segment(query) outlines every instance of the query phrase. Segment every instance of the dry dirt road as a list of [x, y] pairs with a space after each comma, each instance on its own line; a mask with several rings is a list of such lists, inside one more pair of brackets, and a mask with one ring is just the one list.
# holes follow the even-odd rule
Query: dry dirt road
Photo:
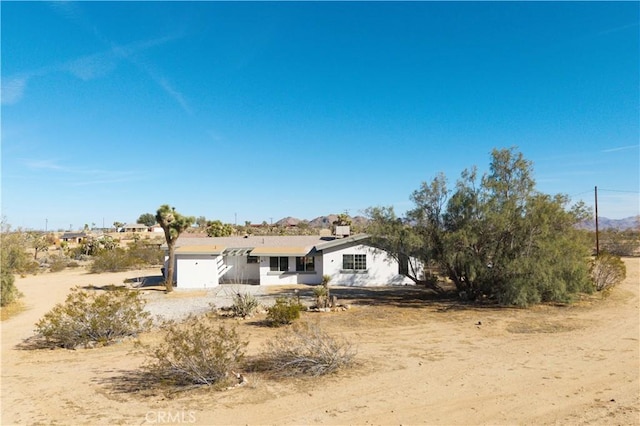
[[[260, 424], [297, 425], [301, 424], [460, 425], [491, 424], [640, 425], [640, 395], [639, 317], [640, 258], [626, 259], [627, 279], [606, 298], [592, 297], [570, 306], [541, 306], [530, 309], [499, 309], [420, 300], [421, 292], [409, 289], [400, 290], [402, 300], [384, 290], [353, 294], [341, 289], [343, 298], [353, 297], [354, 308], [345, 312], [305, 314], [303, 319], [319, 323], [325, 330], [343, 335], [357, 346], [359, 364], [355, 369], [320, 379], [274, 381], [249, 373], [249, 385], [222, 392], [199, 389], [172, 395], [157, 394], [148, 396], [126, 390], [127, 372], [133, 371], [144, 361], [129, 342], [99, 349], [59, 350], [21, 350], [17, 345], [32, 335], [33, 324], [56, 303], [63, 301], [71, 286], [119, 284], [128, 277], [157, 274], [157, 269], [114, 274], [89, 275], [81, 271], [66, 271], [17, 279], [16, 284], [25, 296], [26, 311], [2, 323], [1, 424], [109, 425], [114, 424]], [[277, 331], [239, 320], [238, 331], [249, 340], [248, 354], [259, 352], [261, 343]]]

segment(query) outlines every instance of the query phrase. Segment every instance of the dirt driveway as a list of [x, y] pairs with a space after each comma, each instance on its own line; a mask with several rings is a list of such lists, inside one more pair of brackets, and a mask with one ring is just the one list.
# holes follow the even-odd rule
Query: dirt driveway
[[[342, 334], [357, 346], [359, 367], [323, 379], [274, 381], [250, 374], [248, 386], [218, 393], [204, 389], [172, 395], [141, 396], [122, 387], [128, 372], [134, 371], [144, 360], [129, 342], [92, 350], [20, 350], [17, 345], [32, 334], [33, 324], [74, 286], [121, 284], [127, 277], [157, 275], [157, 269], [125, 273], [92, 275], [72, 270], [17, 279], [16, 284], [25, 295], [26, 311], [2, 323], [2, 424], [105, 424], [279, 424], [439, 424], [443, 425], [496, 424], [551, 424], [640, 425], [639, 316], [640, 259], [625, 259], [629, 277], [605, 299], [593, 297], [571, 306], [541, 306], [530, 309], [499, 309], [424, 299], [423, 293], [401, 288], [396, 293], [379, 289], [352, 292], [335, 290], [354, 307], [346, 312], [304, 314], [303, 320], [315, 321], [330, 332]], [[249, 340], [248, 354], [259, 352], [262, 343], [277, 331], [250, 321], [226, 320], [237, 323], [238, 331]], [[291, 291], [270, 289], [269, 295]], [[188, 297], [184, 293], [169, 297]], [[167, 297], [158, 293], [151, 298]]]

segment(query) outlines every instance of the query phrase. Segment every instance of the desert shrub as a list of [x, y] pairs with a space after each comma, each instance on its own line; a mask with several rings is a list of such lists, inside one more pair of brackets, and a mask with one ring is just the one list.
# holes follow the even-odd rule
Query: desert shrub
[[626, 276], [626, 267], [623, 261], [617, 256], [607, 253], [601, 253], [599, 256], [592, 260], [590, 270], [591, 277], [594, 283], [596, 290], [601, 291], [611, 288], [623, 281]]
[[164, 251], [161, 249], [159, 244], [155, 244], [150, 241], [137, 241], [129, 245], [128, 254], [132, 259], [135, 259], [134, 263], [141, 265], [158, 265], [163, 263], [164, 259]]
[[98, 253], [94, 258], [94, 260], [90, 268], [90, 272], [94, 273], [109, 272], [116, 272], [123, 271], [136, 267], [136, 262], [128, 254], [126, 250], [122, 248], [115, 248], [115, 249]]
[[234, 328], [227, 328], [221, 324], [216, 324], [211, 316], [200, 317], [189, 316], [186, 320], [180, 323], [173, 321], [166, 321], [162, 328], [167, 330], [163, 340], [157, 347], [147, 348], [147, 354], [150, 359], [143, 367], [143, 371], [155, 382], [177, 386], [202, 385], [215, 386], [226, 386], [229, 382], [229, 373], [242, 361], [247, 342], [242, 341]]
[[275, 327], [289, 324], [300, 317], [300, 313], [304, 307], [295, 300], [290, 298], [281, 298], [276, 298], [275, 304], [267, 309], [267, 319], [270, 324]]
[[105, 345], [112, 343], [118, 339], [130, 336], [134, 336], [150, 327], [149, 313], [144, 310], [145, 301], [141, 297], [140, 293], [120, 287], [115, 287], [110, 290], [100, 294], [94, 291], [90, 292], [74, 288], [63, 303], [57, 305], [36, 323], [36, 333], [45, 340], [46, 344], [53, 347], [75, 348], [80, 345], [88, 346], [96, 344]]
[[632, 256], [637, 255], [640, 248], [640, 222], [637, 229], [620, 230], [612, 229], [606, 229], [600, 232], [600, 246], [601, 250], [614, 255], [621, 256]]
[[15, 286], [14, 281], [15, 279], [13, 274], [7, 271], [3, 270], [0, 275], [1, 283], [0, 306], [4, 307], [12, 303], [22, 296]]
[[94, 261], [90, 268], [91, 273], [112, 272], [116, 272], [123, 271], [148, 265], [156, 265], [161, 264], [164, 256], [162, 251], [158, 246], [144, 242], [139, 241], [130, 245], [128, 249], [117, 247], [100, 250], [94, 257]]
[[0, 247], [1, 269], [8, 272], [21, 274], [36, 273], [39, 268], [39, 263], [35, 260], [33, 255], [26, 251], [30, 246], [28, 239], [27, 233], [20, 231], [12, 231], [8, 225], [0, 223]]
[[259, 302], [257, 298], [253, 295], [249, 293], [245, 293], [235, 292], [232, 297], [233, 303], [231, 307], [231, 311], [234, 317], [235, 316], [244, 318], [253, 315], [259, 306]]
[[266, 342], [264, 351], [260, 359], [259, 364], [263, 369], [272, 373], [277, 376], [287, 376], [306, 375], [317, 376], [327, 374], [342, 368], [348, 367], [353, 364], [356, 352], [352, 345], [347, 340], [329, 335], [317, 326], [305, 323], [293, 325]]
[[67, 259], [61, 256], [55, 256], [50, 259], [50, 268], [49, 268], [51, 272], [58, 272], [64, 270], [67, 266]]

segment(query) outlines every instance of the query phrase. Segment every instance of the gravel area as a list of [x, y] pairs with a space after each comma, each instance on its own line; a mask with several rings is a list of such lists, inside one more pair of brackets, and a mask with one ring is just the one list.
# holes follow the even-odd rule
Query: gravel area
[[257, 285], [226, 284], [210, 289], [175, 289], [173, 293], [168, 296], [162, 291], [150, 291], [144, 295], [147, 301], [146, 309], [156, 321], [160, 319], [173, 320], [182, 320], [190, 314], [201, 314], [211, 310], [213, 306], [217, 308], [227, 307], [232, 305], [232, 295], [238, 292], [254, 294], [258, 298], [262, 304], [268, 305], [272, 303], [275, 298], [264, 294], [264, 287]]

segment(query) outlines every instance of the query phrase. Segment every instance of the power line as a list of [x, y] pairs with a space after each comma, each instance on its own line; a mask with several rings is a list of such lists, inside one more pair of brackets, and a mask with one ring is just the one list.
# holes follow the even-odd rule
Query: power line
[[[640, 191], [620, 190], [608, 189], [598, 188], [598, 191], [601, 192], [603, 191], [608, 192], [626, 193], [639, 194], [640, 192]], [[593, 189], [589, 189], [581, 192], [570, 195], [571, 198], [576, 197], [585, 194], [594, 192], [593, 191]]]
[[599, 191], [615, 192], [624, 193], [632, 193], [636, 194], [640, 193], [640, 191], [619, 190], [607, 189], [605, 189], [599, 188]]

